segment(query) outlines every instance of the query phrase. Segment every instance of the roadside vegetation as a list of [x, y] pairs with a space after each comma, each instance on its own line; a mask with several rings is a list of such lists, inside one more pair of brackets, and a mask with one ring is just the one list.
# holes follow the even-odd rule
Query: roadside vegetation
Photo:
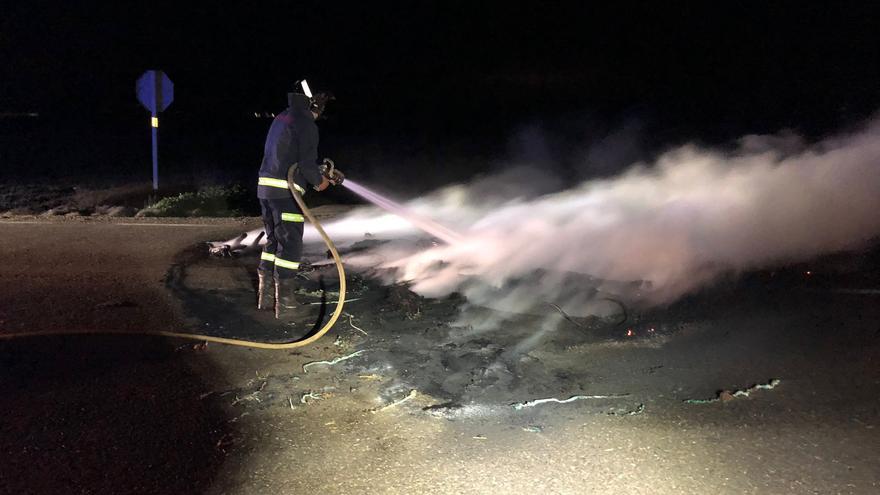
[[47, 186], [24, 184], [0, 184], [0, 216], [9, 217], [22, 215], [61, 216], [90, 216], [95, 215], [165, 217], [216, 217], [251, 216], [260, 214], [254, 192], [237, 183], [196, 187], [183, 183], [169, 183], [163, 186], [157, 195], [149, 182], [102, 187], [94, 184], [86, 185]]
[[185, 192], [159, 199], [149, 205], [138, 213], [138, 216], [165, 217], [231, 217], [244, 215], [247, 208], [246, 202], [253, 201], [251, 197], [241, 185], [236, 184], [231, 186], [211, 186], [203, 187], [194, 192]]

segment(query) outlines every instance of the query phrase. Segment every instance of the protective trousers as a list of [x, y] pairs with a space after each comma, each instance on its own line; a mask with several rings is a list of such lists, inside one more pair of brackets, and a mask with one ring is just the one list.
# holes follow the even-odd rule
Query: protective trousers
[[292, 197], [275, 199], [260, 199], [263, 220], [266, 236], [266, 244], [262, 253], [259, 269], [270, 274], [274, 272], [276, 277], [280, 279], [294, 277], [299, 269], [302, 252], [302, 242], [304, 227], [304, 216]]

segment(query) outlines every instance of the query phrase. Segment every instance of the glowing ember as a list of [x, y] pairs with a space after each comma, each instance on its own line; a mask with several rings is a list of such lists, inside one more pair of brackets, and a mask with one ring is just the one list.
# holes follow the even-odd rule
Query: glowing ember
[[634, 331], [631, 329], [627, 329], [626, 334], [627, 337], [633, 337], [634, 335]]

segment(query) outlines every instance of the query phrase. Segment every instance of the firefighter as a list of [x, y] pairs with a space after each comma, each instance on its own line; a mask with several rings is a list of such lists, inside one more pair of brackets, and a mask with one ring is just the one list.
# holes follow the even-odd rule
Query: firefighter
[[276, 319], [292, 315], [295, 306], [296, 275], [301, 261], [304, 218], [288, 187], [287, 177], [290, 166], [297, 165], [293, 187], [301, 194], [305, 194], [308, 186], [318, 191], [324, 191], [332, 182], [320, 172], [317, 157], [319, 136], [316, 121], [324, 111], [326, 103], [334, 97], [328, 93], [312, 94], [305, 80], [297, 84], [299, 90], [288, 94], [288, 108], [276, 116], [269, 129], [264, 148], [264, 155], [259, 172], [258, 191], [266, 237], [266, 244], [261, 254], [258, 272], [258, 309], [274, 309]]

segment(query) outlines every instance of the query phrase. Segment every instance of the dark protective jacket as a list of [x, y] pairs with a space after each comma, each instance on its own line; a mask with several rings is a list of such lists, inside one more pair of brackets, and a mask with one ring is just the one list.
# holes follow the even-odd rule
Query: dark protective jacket
[[[317, 186], [323, 181], [318, 168], [317, 151], [319, 138], [318, 129], [309, 108], [310, 101], [305, 95], [291, 94], [288, 99], [289, 107], [275, 118], [269, 129], [264, 148], [264, 154], [259, 174], [261, 184], [258, 188], [258, 198], [263, 199], [289, 198], [291, 194], [285, 186], [273, 181], [262, 180], [265, 178], [286, 181], [289, 167], [294, 164], [298, 164], [298, 169], [294, 177], [294, 182], [301, 187], [300, 191], [306, 190], [308, 185]], [[265, 182], [276, 186], [262, 185]]]

